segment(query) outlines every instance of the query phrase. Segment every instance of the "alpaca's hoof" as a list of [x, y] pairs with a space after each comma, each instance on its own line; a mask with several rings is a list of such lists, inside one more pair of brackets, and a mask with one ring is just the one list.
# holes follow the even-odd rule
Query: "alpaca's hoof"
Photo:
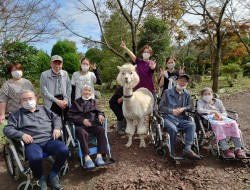
[[147, 146], [145, 145], [147, 144], [143, 143], [139, 145], [139, 148], [145, 148]]
[[131, 143], [127, 143], [125, 146], [128, 148], [132, 147], [131, 146]]

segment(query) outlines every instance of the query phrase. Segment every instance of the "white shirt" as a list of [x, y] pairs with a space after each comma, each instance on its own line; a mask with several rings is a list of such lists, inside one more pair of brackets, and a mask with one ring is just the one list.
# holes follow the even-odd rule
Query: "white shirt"
[[75, 86], [75, 99], [80, 98], [81, 96], [81, 91], [84, 85], [88, 85], [91, 86], [92, 90], [92, 93], [91, 98], [95, 99], [94, 98], [94, 85], [96, 82], [96, 77], [94, 73], [89, 71], [85, 74], [81, 74], [80, 71], [78, 71], [73, 73], [71, 81], [71, 84]]

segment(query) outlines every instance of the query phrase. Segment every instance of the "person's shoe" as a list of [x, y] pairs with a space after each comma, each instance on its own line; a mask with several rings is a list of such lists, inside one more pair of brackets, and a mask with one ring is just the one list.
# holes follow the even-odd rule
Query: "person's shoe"
[[200, 159], [200, 156], [196, 154], [196, 153], [191, 150], [188, 151], [184, 150], [183, 150], [183, 152], [182, 156], [186, 158], [193, 159]]
[[235, 152], [235, 156], [238, 158], [242, 159], [247, 158], [246, 154], [240, 149], [237, 149]]
[[235, 155], [232, 150], [228, 149], [224, 151], [223, 150], [223, 154], [225, 158], [235, 158]]
[[50, 187], [54, 190], [63, 190], [63, 186], [61, 185], [59, 181], [59, 177], [57, 175], [53, 177], [48, 179]]
[[105, 165], [105, 163], [102, 157], [97, 157], [95, 161], [95, 163], [98, 167], [99, 166]]
[[37, 181], [37, 185], [40, 189], [41, 190], [47, 190], [47, 185], [45, 179], [43, 179], [45, 178], [41, 179]]
[[85, 167], [87, 170], [91, 170], [91, 169], [95, 168], [95, 165], [91, 159], [87, 160], [85, 160]]

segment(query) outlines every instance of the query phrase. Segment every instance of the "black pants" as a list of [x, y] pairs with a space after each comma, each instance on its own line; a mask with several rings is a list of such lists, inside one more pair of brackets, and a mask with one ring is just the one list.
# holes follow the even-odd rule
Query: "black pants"
[[78, 136], [79, 142], [80, 140], [81, 149], [84, 155], [88, 155], [89, 153], [89, 148], [88, 143], [89, 133], [90, 133], [97, 137], [97, 149], [98, 153], [103, 154], [107, 154], [107, 140], [105, 136], [105, 130], [104, 128], [100, 126], [94, 125], [95, 126], [85, 127], [77, 127], [76, 130]]
[[109, 105], [111, 106], [110, 107], [112, 111], [113, 111], [116, 116], [118, 121], [123, 121], [124, 117], [122, 109], [122, 105], [121, 104], [117, 104], [113, 103]]

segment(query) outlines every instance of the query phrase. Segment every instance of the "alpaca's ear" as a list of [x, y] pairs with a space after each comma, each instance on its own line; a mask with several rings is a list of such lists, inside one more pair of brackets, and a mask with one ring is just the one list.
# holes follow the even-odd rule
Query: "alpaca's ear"
[[120, 72], [121, 67], [119, 66], [116, 67], [119, 69]]

